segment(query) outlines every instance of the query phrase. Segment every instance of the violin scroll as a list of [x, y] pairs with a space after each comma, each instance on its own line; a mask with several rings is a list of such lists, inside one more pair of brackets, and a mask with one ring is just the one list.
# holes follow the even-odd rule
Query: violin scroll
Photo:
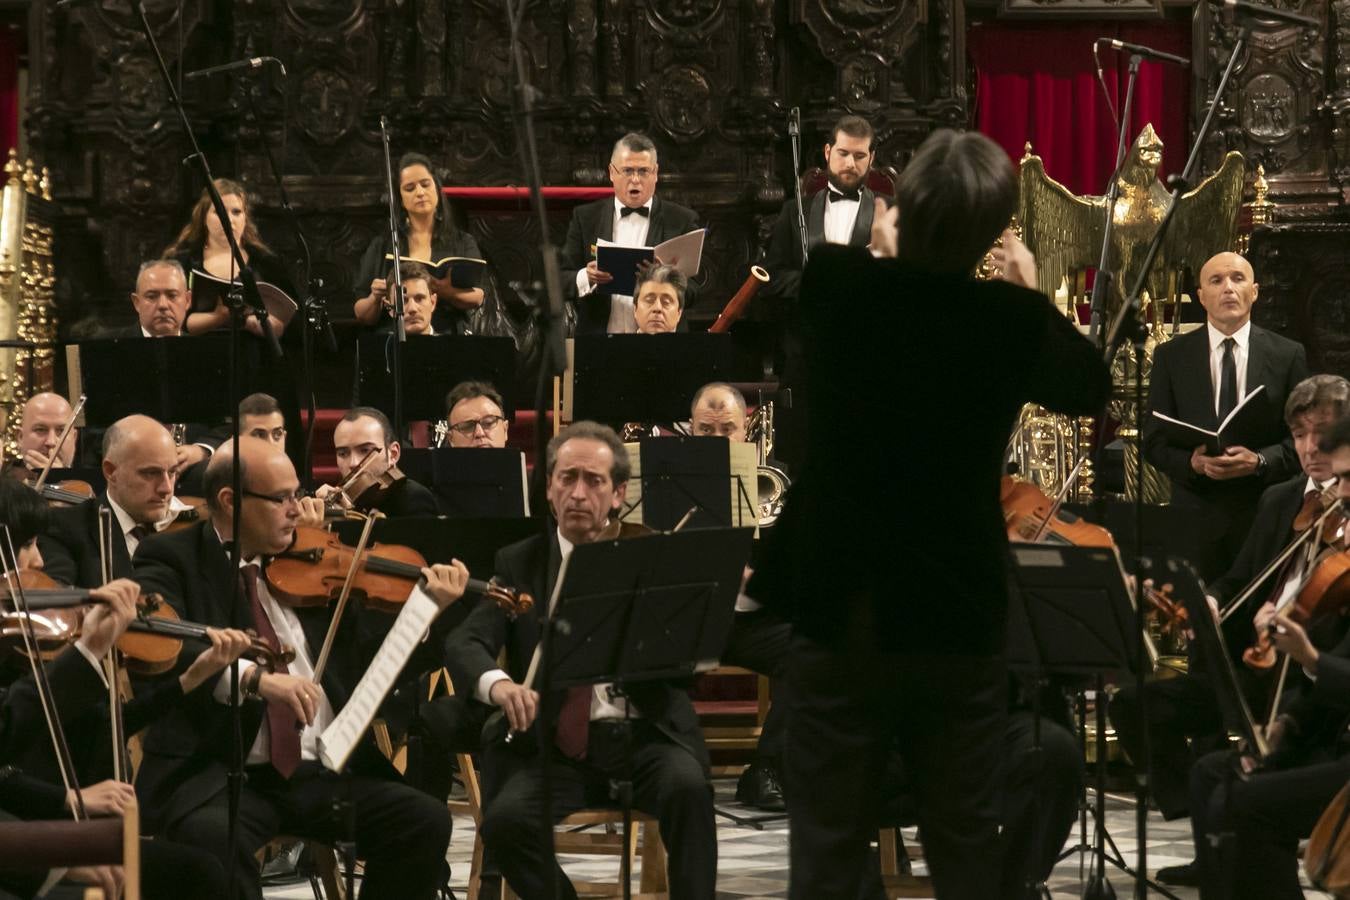
[[535, 603], [531, 594], [503, 584], [493, 578], [484, 583], [471, 579], [467, 586], [468, 590], [477, 592], [493, 602], [506, 613], [509, 619], [514, 620], [531, 609]]

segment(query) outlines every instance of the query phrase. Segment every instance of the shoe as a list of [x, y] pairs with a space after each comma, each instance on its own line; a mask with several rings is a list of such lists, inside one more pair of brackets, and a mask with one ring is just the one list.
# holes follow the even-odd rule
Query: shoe
[[1159, 882], [1170, 885], [1198, 887], [1200, 883], [1200, 875], [1198, 867], [1194, 861], [1183, 865], [1165, 867], [1157, 871], [1156, 878]]
[[273, 886], [302, 882], [304, 878], [300, 871], [300, 859], [305, 849], [304, 841], [295, 841], [284, 846], [261, 869], [261, 881], [264, 885]]
[[737, 802], [769, 812], [780, 812], [786, 810], [782, 791], [775, 768], [766, 763], [756, 762], [746, 768], [739, 777], [735, 797]]

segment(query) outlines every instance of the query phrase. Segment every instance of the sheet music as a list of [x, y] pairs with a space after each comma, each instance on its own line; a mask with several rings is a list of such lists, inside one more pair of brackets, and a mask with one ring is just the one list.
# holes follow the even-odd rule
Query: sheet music
[[319, 756], [325, 767], [340, 773], [397, 678], [440, 610], [418, 585], [413, 591], [353, 693], [331, 724], [318, 737]]

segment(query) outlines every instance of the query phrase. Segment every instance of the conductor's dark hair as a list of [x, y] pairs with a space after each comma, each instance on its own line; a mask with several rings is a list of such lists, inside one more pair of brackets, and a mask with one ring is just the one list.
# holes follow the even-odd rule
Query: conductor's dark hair
[[611, 472], [611, 481], [614, 486], [627, 482], [631, 476], [632, 465], [626, 449], [622, 441], [614, 430], [608, 426], [590, 420], [580, 420], [564, 428], [551, 439], [547, 447], [546, 459], [547, 475], [551, 479], [557, 460], [558, 454], [563, 445], [572, 439], [587, 439], [602, 442], [610, 448], [614, 460]]
[[919, 268], [946, 273], [970, 273], [1009, 223], [1018, 203], [1018, 186], [1010, 159], [998, 145], [980, 133], [938, 129], [922, 143], [900, 175], [895, 194], [899, 209], [899, 258]]
[[394, 430], [388, 417], [382, 412], [374, 407], [364, 406], [356, 406], [347, 411], [340, 421], [345, 422], [354, 422], [362, 418], [370, 418], [376, 421], [381, 427], [386, 447], [395, 442]]
[[1344, 415], [1325, 433], [1319, 444], [1319, 450], [1324, 453], [1330, 454], [1343, 447], [1350, 447], [1350, 415]]
[[868, 140], [868, 150], [873, 150], [874, 130], [870, 123], [863, 117], [851, 114], [840, 117], [834, 124], [831, 130], [829, 143], [832, 145], [836, 143], [841, 132], [851, 137]]
[[465, 381], [457, 384], [448, 393], [446, 399], [446, 415], [448, 419], [455, 406], [464, 401], [483, 397], [488, 399], [492, 402], [501, 410], [505, 409], [501, 394], [491, 383], [483, 381]]
[[8, 527], [13, 547], [17, 551], [48, 529], [50, 513], [47, 503], [37, 492], [21, 481], [11, 477], [0, 477], [0, 523]]

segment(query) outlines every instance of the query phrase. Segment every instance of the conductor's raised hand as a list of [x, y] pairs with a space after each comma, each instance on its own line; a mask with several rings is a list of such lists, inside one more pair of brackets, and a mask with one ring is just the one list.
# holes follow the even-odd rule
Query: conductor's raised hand
[[495, 683], [490, 690], [489, 697], [492, 703], [502, 709], [513, 732], [524, 732], [530, 728], [537, 714], [539, 698], [537, 692], [514, 683], [507, 678]]
[[875, 256], [883, 258], [894, 258], [898, 252], [898, 205], [888, 205], [883, 198], [877, 197], [874, 201], [874, 213], [871, 231], [870, 249]]

